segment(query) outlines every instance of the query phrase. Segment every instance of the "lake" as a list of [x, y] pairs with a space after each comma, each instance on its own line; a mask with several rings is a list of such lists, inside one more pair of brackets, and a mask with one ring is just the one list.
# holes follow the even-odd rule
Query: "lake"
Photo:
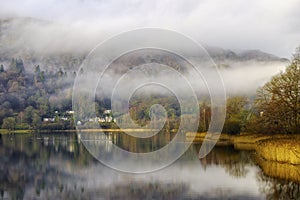
[[[91, 156], [75, 133], [40, 133], [36, 134], [8, 134], [0, 135], [0, 199], [300, 199], [300, 188], [298, 179], [288, 178], [288, 168], [279, 164], [262, 162], [253, 151], [238, 150], [231, 146], [216, 146], [205, 158], [199, 159], [198, 154], [201, 144], [193, 144], [175, 163], [158, 171], [144, 174], [135, 174], [120, 172], [107, 167]], [[152, 143], [146, 141], [143, 145], [136, 145], [137, 141], [122, 138], [119, 133], [107, 133], [107, 137], [102, 139], [103, 151], [109, 152], [114, 144], [120, 145], [122, 148], [138, 152], [149, 152], [158, 147], [166, 145], [167, 138], [172, 139], [172, 134], [157, 139]]]

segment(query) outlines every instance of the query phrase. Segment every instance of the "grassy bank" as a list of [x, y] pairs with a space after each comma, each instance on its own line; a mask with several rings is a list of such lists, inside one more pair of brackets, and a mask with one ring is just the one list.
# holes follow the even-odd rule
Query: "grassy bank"
[[[266, 160], [271, 161], [296, 165], [300, 165], [300, 135], [290, 135], [276, 134], [278, 135], [248, 134], [234, 135], [224, 134], [218, 135], [206, 133], [199, 133], [188, 132], [186, 135], [186, 140], [191, 142], [191, 140], [195, 143], [201, 143], [205, 141], [205, 140], [213, 142], [217, 140], [217, 145], [221, 146], [232, 145], [237, 149], [242, 150], [255, 150], [257, 155], [261, 157]], [[17, 130], [11, 131], [4, 129], [0, 129], [0, 134], [19, 133], [30, 133], [35, 132], [32, 130]], [[97, 132], [101, 131], [114, 132], [119, 132], [119, 129], [82, 129], [81, 132]], [[126, 129], [125, 132], [134, 132], [157, 131], [152, 129]], [[75, 132], [78, 130], [57, 130], [54, 132]], [[42, 129], [40, 132], [44, 132]]]
[[[243, 146], [249, 145], [253, 147], [250, 149], [254, 149], [257, 142], [271, 138], [275, 136], [268, 135], [256, 134], [251, 134], [231, 135], [223, 133], [222, 133], [220, 135], [216, 145], [222, 145], [225, 143], [229, 145], [232, 145], [242, 147], [237, 149], [243, 149]], [[216, 140], [214, 134], [206, 133], [198, 133], [188, 132], [186, 135], [187, 142], [193, 140], [194, 143], [201, 143], [205, 141], [205, 140], [210, 141]]]
[[30, 130], [12, 130], [14, 131], [5, 129], [0, 129], [0, 134], [5, 134], [18, 133], [18, 134], [25, 133], [31, 133], [34, 131]]
[[282, 163], [288, 163], [296, 165], [300, 165], [300, 137], [296, 136], [292, 136], [289, 138], [281, 138], [269, 139], [261, 141], [258, 142], [255, 148], [256, 152], [262, 157], [265, 159]]
[[[80, 129], [80, 131], [81, 132], [154, 132], [158, 130], [152, 129], [121, 129], [123, 130], [119, 129]], [[75, 129], [71, 129], [73, 130], [52, 130], [49, 132], [75, 132], [79, 131], [79, 130]], [[50, 131], [48, 130], [39, 130], [39, 132], [48, 132]]]
[[[225, 134], [221, 134], [218, 141], [216, 145], [233, 145], [236, 149], [243, 150], [255, 150], [257, 154], [266, 160], [271, 161], [296, 165], [300, 165], [300, 135], [286, 135], [280, 134], [274, 135], [252, 134], [231, 135]], [[187, 133], [187, 141], [193, 140], [194, 143], [201, 143], [205, 141], [205, 140], [210, 141], [214, 141], [213, 135], [204, 133]]]
[[[39, 130], [14, 130], [0, 129], [0, 134], [18, 133], [30, 133], [39, 132], [43, 133], [54, 132], [75, 132], [79, 131], [77, 129], [59, 130], [43, 130], [45, 129]], [[154, 129], [121, 129], [123, 130], [117, 129], [81, 129], [80, 132], [98, 132], [102, 131], [107, 132], [143, 132], [154, 132], [158, 130]]]
[[294, 165], [286, 163], [283, 163], [266, 160], [260, 156], [259, 155], [255, 155], [254, 158], [255, 162], [261, 167], [263, 171], [266, 175], [271, 177], [278, 178], [286, 180], [292, 180], [290, 181], [300, 182], [300, 165]]

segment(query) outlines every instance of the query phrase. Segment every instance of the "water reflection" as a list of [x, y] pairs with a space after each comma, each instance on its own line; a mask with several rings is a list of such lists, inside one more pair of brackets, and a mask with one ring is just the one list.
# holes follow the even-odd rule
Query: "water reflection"
[[[123, 132], [104, 133], [98, 132], [78, 132], [82, 142], [92, 155], [108, 167], [125, 172], [140, 173], [150, 172], [161, 169], [171, 164], [179, 158], [190, 147], [190, 143], [185, 142], [185, 133], [178, 134], [174, 137], [170, 136], [171, 134], [167, 132], [159, 134], [149, 138], [135, 138]], [[109, 151], [107, 151], [107, 145], [109, 145]]]
[[61, 191], [62, 184], [62, 180], [66, 180], [72, 176], [59, 169], [62, 162], [68, 168], [74, 165], [85, 166], [94, 161], [92, 157], [87, 153], [83, 146], [79, 145], [75, 135], [66, 136], [68, 135], [28, 135], [23, 134], [21, 135], [4, 135], [1, 137], [0, 152], [0, 188], [2, 197], [8, 196], [13, 199], [23, 199], [24, 196], [27, 189], [32, 190], [31, 195], [40, 195], [41, 190], [45, 189], [47, 183], [47, 189], [58, 187]]
[[[194, 145], [175, 163], [167, 168], [154, 173], [136, 175], [121, 173], [106, 167], [90, 156], [75, 134], [67, 134], [57, 133], [59, 134], [17, 135], [1, 135], [0, 140], [0, 199], [84, 199], [186, 199], [281, 199], [296, 199], [299, 195], [299, 184], [295, 181], [286, 181], [275, 178], [271, 178], [258, 167], [253, 161], [251, 152], [234, 150], [234, 147], [217, 147], [205, 158], [199, 160], [197, 156], [200, 146]], [[105, 151], [109, 153], [112, 143], [118, 143], [115, 134], [109, 134], [109, 136], [101, 139]], [[269, 170], [278, 173], [275, 169], [270, 168]]]
[[281, 179], [292, 181], [300, 183], [300, 165], [294, 165], [283, 163], [275, 162], [271, 161], [267, 161], [257, 155], [254, 158], [255, 162], [260, 166], [265, 174], [271, 177]]
[[266, 175], [261, 171], [260, 171], [257, 176], [258, 179], [260, 183], [260, 190], [261, 192], [266, 194], [266, 199], [270, 200], [277, 199], [287, 200], [288, 199], [294, 199], [292, 200], [300, 199], [300, 185], [299, 183], [282, 179], [277, 179]]
[[[79, 135], [80, 138], [86, 141], [91, 141], [94, 143], [103, 147], [104, 144], [108, 148], [112, 148], [112, 144], [116, 144], [120, 148], [126, 151], [137, 153], [146, 153], [155, 151], [160, 149], [166, 145], [170, 143], [171, 139], [172, 141], [176, 135], [176, 133], [172, 132], [161, 131], [153, 136], [146, 138], [139, 138], [131, 136], [127, 133], [121, 132], [105, 132], [101, 133], [95, 132], [80, 132]], [[182, 141], [186, 140], [184, 136], [181, 140]], [[132, 134], [134, 133], [129, 133]]]

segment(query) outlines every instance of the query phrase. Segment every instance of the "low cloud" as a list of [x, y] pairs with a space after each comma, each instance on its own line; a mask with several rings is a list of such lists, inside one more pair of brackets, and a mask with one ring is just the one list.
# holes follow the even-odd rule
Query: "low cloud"
[[200, 42], [229, 49], [258, 49], [284, 57], [289, 57], [299, 42], [299, 13], [297, 9], [300, 5], [298, 0], [289, 0], [284, 2], [268, 0], [245, 1], [233, 0], [228, 1], [216, 0], [211, 1], [205, 0], [197, 1], [193, 0], [183, 1], [145, 1], [133, 0], [120, 2], [116, 0], [108, 1], [86, 0], [66, 0], [62, 1], [56, 0], [42, 1], [34, 0], [21, 2], [16, 0], [1, 2], [0, 18], [17, 17], [29, 17], [49, 21], [48, 25], [30, 24], [16, 31], [18, 38], [27, 46], [31, 46], [40, 50], [52, 50], [52, 48], [69, 50], [76, 48], [90, 48], [114, 34], [135, 28], [150, 27], [156, 27], [172, 29], [188, 35]]

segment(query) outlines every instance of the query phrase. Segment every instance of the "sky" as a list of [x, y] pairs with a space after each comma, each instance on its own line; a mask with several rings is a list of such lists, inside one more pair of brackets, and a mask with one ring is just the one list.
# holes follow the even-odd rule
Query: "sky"
[[300, 1], [296, 0], [287, 0], [283, 1], [275, 0], [254, 0], [250, 1], [238, 0], [187, 0], [183, 1], [175, 0], [153, 0], [149, 1], [133, 0], [124, 1], [114, 0], [105, 1], [103, 0], [50, 0], [46, 1], [34, 0], [21, 1], [15, 0], [6, 1], [0, 0], [0, 18], [23, 17], [30, 17], [49, 21], [60, 24], [73, 31], [77, 32], [83, 37], [89, 37], [90, 34], [97, 37], [99, 41], [107, 39], [111, 34], [115, 34], [133, 29], [147, 27], [154, 27], [170, 29], [177, 31], [190, 37], [203, 44], [229, 49], [237, 50], [248, 49], [258, 49], [282, 57], [290, 58], [295, 49], [300, 43], [300, 12], [297, 12], [300, 5]]

